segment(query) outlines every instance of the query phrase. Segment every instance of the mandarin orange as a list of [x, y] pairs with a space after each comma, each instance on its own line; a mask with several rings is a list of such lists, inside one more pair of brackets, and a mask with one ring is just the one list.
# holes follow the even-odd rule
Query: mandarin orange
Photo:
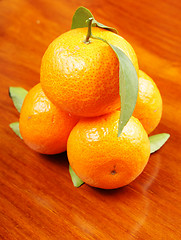
[[112, 113], [99, 117], [81, 119], [70, 133], [67, 144], [67, 152], [70, 165], [79, 178], [83, 180], [86, 183], [92, 186], [105, 189], [112, 189], [121, 187], [127, 185], [140, 175], [147, 163], [150, 155], [150, 143], [146, 132], [139, 120], [132, 116], [123, 130], [120, 137], [117, 136], [119, 116], [121, 112], [117, 111], [112, 112]]
[[151, 77], [150, 77], [145, 73], [143, 71], [139, 70], [139, 89], [137, 101], [133, 115], [134, 116], [139, 119], [148, 134], [150, 133], [156, 128], [160, 121], [162, 114], [162, 100], [161, 95], [157, 86]]
[[[119, 85], [119, 63], [116, 55], [109, 45], [100, 40], [91, 38], [89, 44], [84, 43], [87, 33], [87, 28], [77, 28], [69, 31], [61, 35], [50, 44], [42, 59], [40, 78], [41, 85], [46, 95], [54, 104], [62, 109], [75, 115], [86, 117], [99, 116], [114, 111], [120, 106]], [[115, 44], [129, 57], [138, 73], [138, 63], [136, 55], [130, 44], [124, 39], [115, 33], [95, 27], [92, 28], [93, 35], [103, 38], [110, 43]]]
[[55, 154], [63, 152], [66, 150], [67, 140], [70, 132], [76, 123], [77, 123], [78, 119], [63, 111], [54, 106], [50, 101], [45, 95], [41, 87], [40, 82], [30, 90], [26, 96], [21, 109], [19, 123], [20, 132], [23, 139], [26, 144], [32, 149], [40, 153], [47, 154]]

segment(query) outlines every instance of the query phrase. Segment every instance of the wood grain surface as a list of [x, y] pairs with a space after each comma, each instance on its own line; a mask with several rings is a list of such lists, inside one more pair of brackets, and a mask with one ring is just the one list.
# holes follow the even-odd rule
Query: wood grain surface
[[[181, 0], [160, 0], [156, 1], [142, 0], [137, 1], [129, 0], [116, 1], [110, 0], [67, 1], [63, 0], [8, 0], [0, 0], [0, 7], [0, 142], [0, 239], [5, 240], [76, 240], [111, 239], [136, 240], [181, 240], [181, 226], [181, 153], [180, 149], [181, 139], [181, 37]], [[135, 181], [126, 187], [115, 190], [101, 190], [84, 185], [79, 188], [74, 188], [69, 175], [66, 153], [54, 156], [44, 156], [30, 150], [10, 129], [9, 124], [18, 120], [18, 115], [8, 95], [8, 86], [21, 86], [28, 90], [39, 82], [39, 74], [41, 59], [47, 47], [51, 41], [62, 33], [70, 29], [72, 16], [79, 6], [88, 7], [98, 21], [116, 28], [122, 36], [128, 40], [134, 48], [138, 57], [140, 68], [152, 77], [159, 87], [163, 100], [163, 118], [154, 133], [166, 132], [171, 134], [171, 138], [161, 150], [151, 155], [149, 162], [144, 171]]]

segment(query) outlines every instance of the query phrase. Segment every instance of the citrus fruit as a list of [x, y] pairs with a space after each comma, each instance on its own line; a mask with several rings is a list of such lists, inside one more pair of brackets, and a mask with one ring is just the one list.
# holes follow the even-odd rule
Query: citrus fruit
[[139, 89], [137, 101], [133, 115], [134, 116], [139, 119], [148, 134], [150, 133], [156, 128], [160, 121], [162, 114], [162, 99], [158, 88], [154, 81], [147, 74], [140, 70], [139, 71]]
[[74, 126], [78, 122], [77, 118], [70, 115], [61, 110], [54, 106], [45, 95], [41, 87], [40, 82], [30, 90], [26, 96], [21, 109], [19, 123], [20, 132], [23, 139], [26, 144], [31, 148], [36, 151], [40, 153], [47, 154], [55, 154], [63, 152], [66, 150], [67, 140], [70, 132]]
[[131, 182], [142, 172], [148, 161], [150, 153], [150, 145], [147, 133], [146, 132], [139, 120], [132, 116], [123, 130], [120, 137], [117, 136], [118, 128], [118, 124], [120, 113], [118, 110], [100, 117], [86, 118], [80, 120], [70, 133], [67, 144], [67, 152], [70, 165], [79, 178], [89, 185], [100, 188], [107, 189], [112, 189], [124, 186]]
[[[87, 28], [77, 28], [69, 31], [61, 35], [50, 44], [42, 59], [40, 75], [40, 80], [43, 90], [47, 96], [54, 104], [62, 109], [75, 115], [86, 117], [99, 116], [114, 111], [120, 106], [119, 85], [119, 63], [116, 55], [109, 45], [100, 40], [91, 38], [89, 44], [84, 43], [87, 33]], [[136, 55], [130, 44], [120, 36], [112, 32], [95, 27], [93, 27], [92, 30], [93, 35], [103, 38], [110, 43], [115, 44], [129, 57], [138, 72], [138, 63]]]

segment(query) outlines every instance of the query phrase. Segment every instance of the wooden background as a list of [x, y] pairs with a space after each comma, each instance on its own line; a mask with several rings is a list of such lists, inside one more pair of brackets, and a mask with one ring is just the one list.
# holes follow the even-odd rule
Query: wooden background
[[[181, 240], [180, 226], [181, 222], [181, 199], [180, 195], [181, 183], [181, 153], [180, 149], [181, 139], [181, 51], [181, 0], [159, 0], [155, 1], [145, 0], [123, 0], [119, 1], [107, 0], [75, 0], [53, 0], [0, 0], [0, 7], [0, 134], [0, 239], [7, 240], [75, 240], [113, 239], [134, 240]], [[166, 132], [171, 134], [171, 137], [165, 146], [158, 152], [152, 155], [148, 164], [143, 173], [130, 185], [116, 190], [100, 190], [84, 185], [78, 189], [73, 187], [69, 174], [66, 153], [55, 156], [44, 156], [31, 151], [11, 130], [8, 125], [12, 122], [18, 121], [18, 115], [8, 95], [8, 86], [21, 86], [28, 90], [39, 82], [39, 73], [41, 61], [44, 52], [51, 41], [60, 34], [70, 29], [72, 16], [79, 5], [89, 8], [98, 21], [110, 26], [116, 27], [120, 34], [130, 42], [136, 51], [141, 69], [151, 76], [157, 84], [162, 95], [164, 104], [162, 120], [154, 133]]]

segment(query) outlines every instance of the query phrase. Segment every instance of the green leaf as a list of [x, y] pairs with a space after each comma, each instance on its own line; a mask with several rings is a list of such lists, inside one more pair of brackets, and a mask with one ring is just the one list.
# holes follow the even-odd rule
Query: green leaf
[[[101, 40], [108, 44], [113, 50], [117, 56], [119, 61], [119, 90], [121, 101], [121, 107], [119, 123], [118, 130], [118, 135], [119, 137], [124, 127], [127, 123], [132, 115], [136, 104], [138, 92], [138, 77], [135, 69], [131, 61], [124, 53], [121, 49], [111, 44], [105, 40], [101, 38], [94, 36], [91, 35], [90, 37]], [[91, 19], [89, 18], [93, 18], [93, 19], [92, 23], [97, 26], [100, 27], [116, 32], [115, 29], [110, 28], [102, 24], [97, 22], [93, 17], [93, 16], [89, 10], [83, 7], [79, 7], [76, 11], [73, 18], [72, 24], [72, 28], [83, 27], [87, 26], [86, 22]]]
[[22, 139], [22, 137], [20, 133], [19, 126], [19, 122], [15, 122], [13, 123], [12, 123], [9, 125], [10, 127], [14, 132], [14, 133]]
[[22, 105], [25, 97], [27, 94], [29, 92], [24, 89], [20, 87], [10, 87], [9, 90], [9, 95], [11, 98], [14, 104], [14, 105], [18, 112], [22, 111], [21, 110]]
[[119, 123], [118, 130], [118, 137], [119, 137], [124, 127], [127, 123], [132, 115], [136, 104], [138, 92], [138, 78], [137, 73], [132, 63], [129, 58], [125, 55], [123, 51], [117, 47], [111, 44], [109, 44], [110, 46], [116, 54], [118, 58], [119, 62], [119, 92], [121, 100], [121, 107]]
[[101, 23], [100, 23], [94, 19], [93, 15], [87, 8], [80, 6], [82, 7], [80, 7], [76, 10], [72, 20], [72, 24], [71, 29], [73, 29], [87, 27], [87, 21], [89, 18], [93, 18], [92, 25], [94, 27], [99, 27], [115, 33], [118, 33], [116, 29], [111, 27], [109, 27]]
[[69, 164], [69, 171], [73, 184], [75, 187], [79, 187], [84, 183], [76, 174], [73, 170]]
[[109, 27], [101, 23], [100, 23], [94, 19], [93, 18], [92, 25], [93, 27], [97, 27], [102, 28], [115, 33], [117, 34], [118, 32], [115, 28]]
[[91, 12], [87, 9], [84, 7], [79, 7], [76, 11], [74, 15], [72, 20], [72, 24], [71, 29], [73, 29], [87, 27], [87, 22], [86, 22], [89, 18], [93, 18], [93, 16]]
[[150, 143], [150, 153], [153, 153], [161, 148], [169, 138], [170, 136], [170, 134], [164, 133], [155, 135], [149, 137]]

